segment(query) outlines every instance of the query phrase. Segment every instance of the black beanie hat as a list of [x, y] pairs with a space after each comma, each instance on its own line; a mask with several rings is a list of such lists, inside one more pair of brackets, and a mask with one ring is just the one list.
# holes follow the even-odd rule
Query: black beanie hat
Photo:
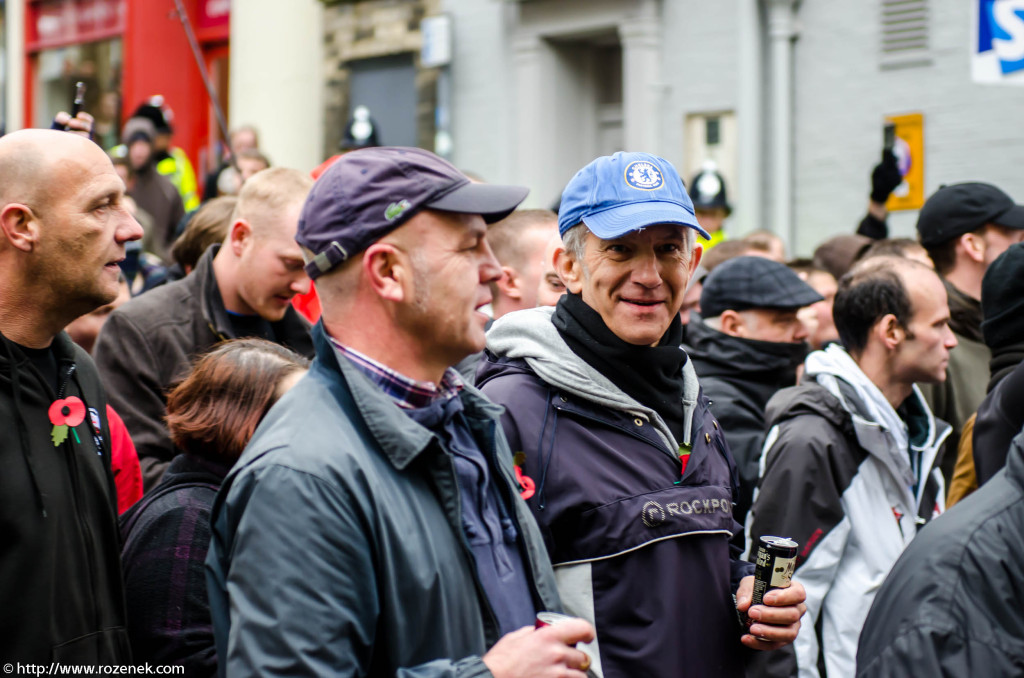
[[1016, 342], [1024, 342], [1024, 241], [1011, 246], [990, 265], [983, 277], [981, 302], [983, 319], [981, 327], [986, 345], [994, 350]]

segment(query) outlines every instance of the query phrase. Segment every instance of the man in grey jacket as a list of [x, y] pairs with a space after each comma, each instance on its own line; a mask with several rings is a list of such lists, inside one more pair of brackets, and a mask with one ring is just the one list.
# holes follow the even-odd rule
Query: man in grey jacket
[[320, 295], [324, 315], [313, 331], [316, 359], [308, 375], [272, 409], [224, 485], [212, 512], [213, 538], [207, 562], [213, 620], [222, 675], [303, 676], [408, 676], [583, 677], [591, 659], [573, 645], [593, 639], [593, 627], [578, 619], [534, 631], [536, 613], [561, 607], [540, 534], [519, 494], [509, 448], [497, 422], [500, 410], [463, 382], [451, 365], [483, 348], [489, 285], [501, 272], [486, 240], [486, 222], [504, 218], [525, 196], [525, 188], [475, 184], [444, 160], [420, 149], [372, 148], [347, 153], [321, 176], [304, 205], [297, 236]]

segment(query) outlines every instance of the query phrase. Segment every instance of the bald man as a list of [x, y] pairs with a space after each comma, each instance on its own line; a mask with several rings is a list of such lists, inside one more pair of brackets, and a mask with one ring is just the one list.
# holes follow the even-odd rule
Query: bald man
[[0, 566], [0, 657], [6, 663], [124, 664], [129, 661], [119, 551], [116, 498], [111, 470], [110, 435], [104, 391], [91, 358], [62, 331], [70, 321], [114, 300], [118, 293], [119, 262], [124, 259], [126, 242], [142, 238], [142, 229], [124, 208], [124, 186], [103, 150], [76, 134], [50, 130], [23, 130], [0, 138], [0, 423], [5, 432], [0, 441], [0, 540], [3, 550]]

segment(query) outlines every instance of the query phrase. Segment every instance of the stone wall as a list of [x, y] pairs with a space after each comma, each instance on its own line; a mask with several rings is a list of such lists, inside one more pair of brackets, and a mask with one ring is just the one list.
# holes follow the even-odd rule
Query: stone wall
[[419, 146], [432, 150], [434, 145], [437, 69], [419, 68], [419, 53], [421, 46], [420, 20], [440, 12], [440, 0], [369, 0], [362, 2], [342, 2], [328, 5], [324, 11], [324, 157], [336, 154], [349, 116], [349, 63], [358, 60], [412, 52], [416, 66], [417, 110], [417, 134]]

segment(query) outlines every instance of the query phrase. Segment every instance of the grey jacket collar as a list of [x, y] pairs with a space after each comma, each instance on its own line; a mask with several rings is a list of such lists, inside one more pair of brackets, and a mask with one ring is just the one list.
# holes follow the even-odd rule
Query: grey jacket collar
[[[555, 307], [543, 307], [510, 313], [496, 321], [487, 335], [487, 348], [497, 356], [525, 360], [531, 369], [546, 383], [604, 407], [642, 418], [652, 423], [670, 450], [678, 450], [679, 443], [658, 413], [638, 402], [575, 354], [564, 341], [551, 321]], [[699, 394], [699, 383], [691, 361], [687, 360], [683, 367], [684, 443], [692, 444], [692, 422]]]
[[[813, 352], [806, 361], [806, 378], [814, 380], [835, 396], [850, 415], [858, 442], [862, 448], [881, 462], [895, 478], [900, 479], [904, 485], [917, 484], [921, 493], [924, 488], [924, 479], [934, 463], [941, 446], [951, 431], [949, 424], [935, 418], [916, 385], [910, 397], [916, 400], [918, 409], [926, 415], [928, 423], [928, 434], [924, 443], [919, 448], [910, 444], [906, 424], [845, 350], [837, 345], [831, 345], [826, 350]], [[911, 464], [911, 453], [921, 455], [917, 478]]]

